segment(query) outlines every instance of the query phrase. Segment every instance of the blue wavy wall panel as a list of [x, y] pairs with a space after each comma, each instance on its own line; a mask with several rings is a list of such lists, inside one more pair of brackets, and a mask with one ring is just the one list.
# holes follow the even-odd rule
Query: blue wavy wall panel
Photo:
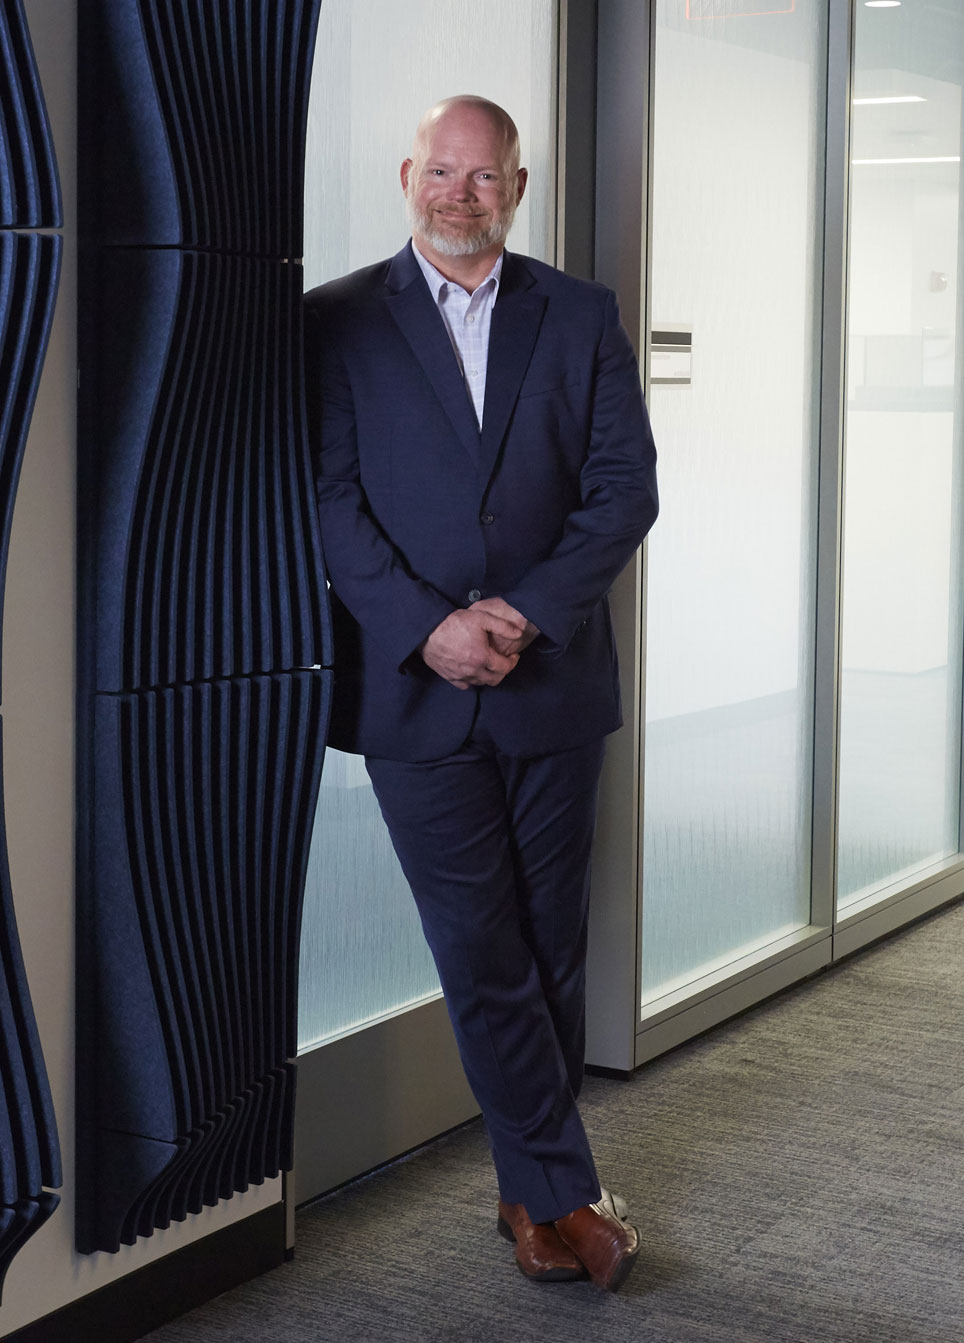
[[272, 259], [149, 248], [104, 250], [84, 287], [100, 323], [98, 365], [81, 391], [84, 408], [102, 424], [86, 506], [97, 541], [91, 560], [96, 601], [85, 629], [96, 690], [122, 690], [232, 674], [330, 663], [330, 641], [321, 572], [321, 548], [312, 490], [301, 384], [301, 268]]
[[296, 259], [302, 255], [304, 142], [308, 92], [319, 0], [205, 0], [85, 0], [78, 15], [85, 58], [80, 70], [86, 183], [81, 183], [81, 209], [85, 230], [100, 243], [178, 245]]
[[0, 227], [49, 228], [60, 227], [63, 221], [60, 188], [48, 118], [25, 15], [20, 0], [5, 0], [0, 9]]
[[288, 1060], [294, 1057], [300, 909], [327, 718], [331, 672], [308, 670], [93, 697], [94, 733], [98, 752], [91, 809], [98, 879], [88, 892], [82, 952], [87, 981], [97, 986], [86, 1006], [82, 1054], [97, 1061], [77, 1077], [89, 1129], [83, 1166], [81, 1247], [112, 1248], [290, 1165], [290, 1109], [294, 1083]]
[[[16, 233], [17, 228], [55, 228], [62, 223], [59, 183], [47, 115], [25, 16], [19, 0], [7, 0], [0, 9], [0, 627], [11, 524], [24, 449], [48, 341], [59, 280], [62, 239], [57, 235]], [[0, 1289], [9, 1264], [27, 1239], [39, 1229], [57, 1207], [60, 1198], [48, 1188], [61, 1185], [62, 1175], [56, 1123], [21, 951], [8, 866], [3, 801], [2, 738], [0, 734]]]
[[111, 1250], [290, 1167], [301, 903], [330, 703], [331, 638], [303, 403], [300, 249], [305, 118], [318, 3], [271, 0], [199, 5], [189, 0], [92, 0], [80, 9], [82, 256], [80, 677], [83, 718], [80, 768], [78, 1175], [78, 1247]]

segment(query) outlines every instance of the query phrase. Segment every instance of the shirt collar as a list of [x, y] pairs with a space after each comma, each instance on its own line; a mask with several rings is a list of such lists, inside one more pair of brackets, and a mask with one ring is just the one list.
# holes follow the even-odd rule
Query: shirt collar
[[[456, 288], [463, 288], [455, 282], [447, 280], [429, 260], [422, 255], [413, 239], [412, 248], [415, 258], [432, 294], [433, 300], [438, 304], [441, 291], [444, 285], [451, 285]], [[480, 289], [493, 280], [493, 286], [497, 291], [503, 263], [504, 251], [500, 253], [489, 273], [478, 288]]]

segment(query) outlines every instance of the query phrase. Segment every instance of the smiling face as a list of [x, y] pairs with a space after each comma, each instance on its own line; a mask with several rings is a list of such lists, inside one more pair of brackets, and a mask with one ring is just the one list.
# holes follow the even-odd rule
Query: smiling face
[[430, 112], [419, 127], [413, 158], [403, 162], [401, 174], [413, 236], [421, 251], [447, 257], [473, 256], [486, 251], [498, 252], [504, 242], [525, 187], [526, 171], [518, 168], [517, 142], [511, 122], [501, 122], [497, 111], [484, 104], [456, 100]]

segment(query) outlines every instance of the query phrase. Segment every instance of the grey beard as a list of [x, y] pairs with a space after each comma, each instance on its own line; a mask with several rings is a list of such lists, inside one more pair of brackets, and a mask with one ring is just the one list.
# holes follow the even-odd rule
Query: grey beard
[[413, 234], [420, 236], [439, 254], [450, 257], [475, 255], [489, 247], [504, 242], [510, 230], [515, 214], [515, 205], [509, 204], [494, 216], [486, 228], [476, 233], [462, 236], [456, 235], [451, 236], [433, 228], [430, 216], [419, 209], [412, 198], [406, 195], [406, 211]]

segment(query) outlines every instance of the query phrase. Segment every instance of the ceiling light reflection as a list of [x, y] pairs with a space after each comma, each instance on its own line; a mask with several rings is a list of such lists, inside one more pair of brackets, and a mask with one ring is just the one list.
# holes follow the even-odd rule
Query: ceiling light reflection
[[858, 159], [851, 159], [853, 165], [916, 164], [960, 163], [960, 156], [935, 156], [931, 157], [905, 157]]

